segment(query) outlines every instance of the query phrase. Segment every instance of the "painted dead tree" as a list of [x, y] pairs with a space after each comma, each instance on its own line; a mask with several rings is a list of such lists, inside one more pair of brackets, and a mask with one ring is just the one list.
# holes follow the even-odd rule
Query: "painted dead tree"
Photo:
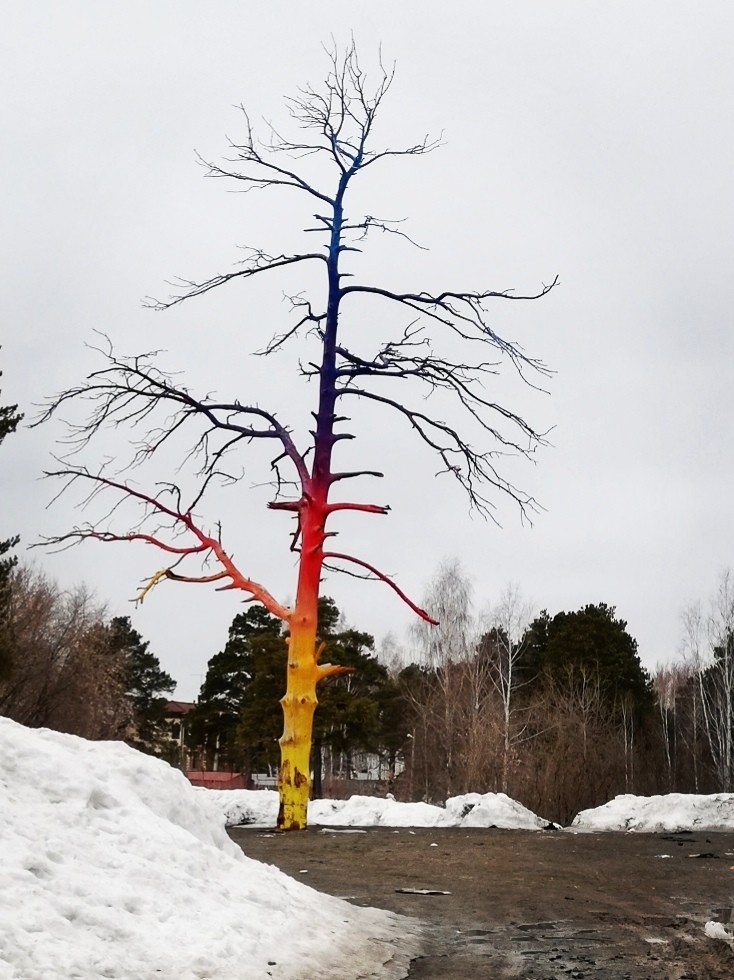
[[[317, 605], [323, 570], [337, 569], [385, 583], [421, 618], [432, 621], [387, 575], [362, 557], [329, 548], [329, 518], [340, 511], [384, 516], [389, 508], [382, 504], [342, 498], [343, 488], [357, 478], [382, 476], [377, 470], [340, 470], [335, 459], [338, 443], [354, 436], [346, 429], [346, 405], [359, 401], [393, 413], [439, 458], [441, 471], [459, 483], [475, 509], [488, 514], [494, 490], [511, 495], [526, 512], [535, 502], [497, 472], [497, 460], [504, 452], [528, 456], [544, 439], [518, 414], [493, 402], [484, 384], [506, 363], [521, 373], [546, 371], [542, 365], [496, 334], [487, 319], [490, 301], [533, 299], [548, 292], [553, 283], [526, 297], [505, 291], [424, 290], [400, 292], [359, 281], [357, 256], [376, 232], [393, 233], [413, 244], [397, 223], [347, 211], [349, 191], [365, 170], [432, 151], [438, 143], [427, 138], [400, 151], [373, 147], [375, 120], [392, 82], [392, 73], [380, 68], [375, 84], [369, 84], [352, 46], [343, 54], [329, 53], [329, 72], [322, 88], [307, 87], [288, 103], [295, 136], [284, 137], [269, 126], [267, 141], [259, 141], [243, 109], [244, 139], [231, 142], [227, 164], [206, 163], [209, 173], [239, 189], [296, 192], [312, 201], [315, 225], [309, 229], [318, 245], [313, 251], [274, 255], [253, 249], [235, 269], [202, 281], [182, 280], [178, 294], [149, 304], [161, 310], [258, 277], [295, 267], [321, 271], [321, 291], [292, 297], [293, 322], [258, 353], [270, 355], [292, 343], [311, 343], [317, 350], [298, 363], [301, 376], [318, 378], [314, 428], [306, 439], [272, 407], [196, 395], [157, 367], [155, 355], [121, 356], [109, 344], [100, 352], [105, 364], [77, 387], [50, 400], [44, 419], [73, 402], [85, 403], [81, 422], [70, 432], [70, 449], [53, 475], [73, 485], [86, 484], [91, 499], [105, 493], [139, 503], [143, 518], [132, 530], [113, 527], [115, 513], [51, 539], [61, 545], [88, 538], [106, 542], [142, 541], [161, 551], [168, 563], [145, 582], [140, 600], [160, 581], [215, 583], [219, 589], [236, 589], [284, 621], [289, 651], [281, 744], [279, 828], [286, 830], [305, 828], [310, 785], [311, 733], [319, 682], [345, 669], [319, 660]], [[255, 440], [273, 443], [273, 510], [289, 512], [296, 520], [290, 548], [299, 556], [295, 602], [287, 606], [242, 571], [228, 551], [220, 528], [213, 532], [203, 517], [208, 491], [216, 481], [229, 482], [234, 493], [243, 487], [228, 474], [228, 460]], [[185, 500], [180, 485], [169, 482], [147, 492], [108, 467], [95, 470], [79, 462], [83, 450], [109, 426], [134, 428], [137, 449], [131, 463], [148, 466], [182, 432], [189, 431], [199, 481], [193, 499]], [[357, 330], [355, 310], [360, 299], [393, 307], [404, 319], [393, 338], [376, 342], [372, 333]], [[466, 361], [441, 354], [440, 337], [468, 351]], [[482, 436], [483, 447], [475, 448], [461, 429], [461, 418]], [[322, 161], [323, 185], [304, 175], [315, 159]], [[442, 421], [448, 400], [454, 404], [452, 422]], [[442, 407], [432, 414], [430, 396], [438, 395]]]

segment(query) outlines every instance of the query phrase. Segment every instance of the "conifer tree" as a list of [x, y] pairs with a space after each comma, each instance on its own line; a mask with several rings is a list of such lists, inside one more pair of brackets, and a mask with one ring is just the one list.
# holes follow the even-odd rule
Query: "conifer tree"
[[652, 704], [651, 678], [640, 662], [636, 641], [627, 630], [627, 623], [616, 616], [615, 608], [604, 603], [590, 604], [574, 612], [561, 612], [552, 617], [545, 610], [531, 623], [524, 643], [525, 653], [520, 664], [524, 674], [534, 675], [537, 683], [551, 676], [557, 686], [572, 686], [582, 679], [593, 678], [605, 703], [614, 711], [627, 698], [631, 698], [636, 708], [644, 710]]
[[[9, 634], [7, 614], [10, 595], [10, 582], [12, 570], [17, 562], [17, 558], [9, 553], [19, 541], [18, 535], [0, 541], [0, 680], [10, 675], [12, 667], [12, 640]], [[17, 405], [0, 406], [0, 445], [7, 435], [14, 433], [23, 416], [16, 411]]]
[[[210, 765], [226, 766], [245, 772], [269, 771], [279, 764], [278, 738], [283, 720], [279, 705], [282, 692], [282, 678], [287, 659], [287, 638], [278, 619], [258, 605], [234, 617], [225, 649], [211, 658], [197, 706], [191, 714], [191, 735]], [[319, 711], [315, 719], [311, 767], [314, 773], [314, 795], [319, 795], [322, 750], [345, 756], [347, 763], [355, 751], [380, 751], [386, 738], [395, 740], [393, 729], [398, 727], [388, 690], [390, 683], [385, 667], [374, 658], [374, 639], [370, 634], [342, 627], [340, 612], [331, 597], [319, 599], [319, 642], [324, 644], [324, 655], [345, 670], [320, 686]]]
[[149, 645], [132, 626], [129, 617], [114, 617], [107, 627], [109, 652], [115, 655], [122, 655], [126, 695], [129, 700], [133, 718], [133, 731], [126, 740], [134, 747], [150, 754], [159, 755], [163, 752], [167, 735], [165, 725], [165, 711], [166, 699], [162, 694], [172, 692], [175, 687], [175, 681], [168, 673], [162, 670], [157, 656], [149, 651]]

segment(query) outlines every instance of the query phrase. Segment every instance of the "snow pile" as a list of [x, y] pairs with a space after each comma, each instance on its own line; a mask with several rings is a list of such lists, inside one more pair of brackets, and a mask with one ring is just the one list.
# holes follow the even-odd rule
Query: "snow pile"
[[628, 794], [620, 795], [602, 806], [580, 812], [571, 824], [573, 829], [593, 831], [631, 831], [651, 833], [668, 832], [679, 832], [689, 830], [734, 832], [734, 794], [723, 793], [710, 795], [673, 793], [664, 795], [645, 797]]
[[536, 830], [541, 829], [553, 829], [555, 825], [537, 815], [504, 793], [471, 793], [451, 798], [446, 801], [446, 811], [457, 821], [456, 826], [465, 827]]
[[0, 980], [48, 980], [52, 977], [122, 980], [258, 980], [404, 976], [413, 939], [402, 939], [408, 920], [378, 910], [358, 908], [310, 889], [273, 868], [248, 859], [226, 835], [220, 809], [204, 794], [195, 792], [180, 773], [119, 743], [96, 743], [48, 731], [33, 731], [0, 717]]
[[198, 787], [194, 790], [200, 797], [215, 805], [219, 813], [224, 819], [226, 826], [249, 825], [273, 828], [276, 824], [279, 806], [278, 793], [272, 790], [215, 790]]
[[[403, 803], [391, 797], [386, 799], [356, 795], [347, 800], [316, 800], [309, 803], [308, 818], [311, 825], [349, 827], [495, 827], [505, 829], [544, 829], [552, 825], [504, 794], [489, 793], [483, 794], [472, 793], [448, 799], [444, 807], [419, 802]], [[200, 789], [196, 790], [219, 808], [228, 826], [243, 824], [273, 827], [277, 819], [278, 794], [270, 790], [214, 790]]]

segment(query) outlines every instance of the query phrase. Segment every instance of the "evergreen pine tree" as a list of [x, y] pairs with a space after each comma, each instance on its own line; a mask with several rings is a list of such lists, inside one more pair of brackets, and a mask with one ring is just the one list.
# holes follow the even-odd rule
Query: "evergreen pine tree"
[[[191, 744], [200, 750], [203, 757], [200, 764], [205, 768], [230, 768], [235, 771], [258, 771], [277, 762], [277, 719], [280, 712], [278, 700], [282, 693], [282, 677], [285, 672], [286, 648], [280, 621], [261, 606], [253, 606], [234, 617], [224, 649], [210, 659], [196, 708], [189, 716]], [[243, 711], [247, 717], [244, 739], [239, 730]]]
[[176, 683], [170, 675], [161, 669], [158, 658], [148, 650], [149, 645], [132, 626], [129, 617], [117, 617], [112, 619], [107, 628], [109, 649], [111, 653], [123, 655], [126, 693], [132, 710], [134, 729], [126, 741], [134, 747], [149, 754], [160, 755], [165, 752], [167, 739], [165, 716], [166, 698], [161, 694], [173, 692]]
[[524, 673], [535, 677], [534, 685], [551, 676], [558, 687], [572, 686], [581, 679], [593, 678], [606, 705], [613, 711], [628, 698], [637, 710], [649, 709], [652, 698], [650, 677], [640, 662], [636, 640], [626, 631], [627, 623], [615, 616], [615, 607], [600, 603], [569, 613], [561, 612], [551, 618], [545, 609], [529, 627], [525, 656], [521, 664]]
[[[11, 576], [12, 570], [17, 562], [17, 557], [8, 554], [18, 542], [18, 536], [14, 536], [4, 540], [0, 540], [0, 679], [8, 678], [12, 669], [12, 638], [9, 631], [8, 620], [8, 607], [10, 599]], [[15, 431], [23, 416], [17, 413], [17, 405], [0, 406], [0, 444], [5, 437]]]

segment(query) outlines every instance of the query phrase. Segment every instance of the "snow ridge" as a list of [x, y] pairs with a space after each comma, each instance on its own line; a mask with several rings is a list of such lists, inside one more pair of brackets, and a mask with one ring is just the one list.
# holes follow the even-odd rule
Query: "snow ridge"
[[[314, 800], [309, 805], [308, 818], [311, 825], [351, 827], [473, 827], [538, 830], [557, 826], [536, 815], [503, 793], [469, 793], [448, 799], [444, 807], [420, 802], [405, 803], [396, 801], [392, 796], [382, 798], [354, 795], [347, 800]], [[278, 794], [270, 790], [201, 790], [197, 790], [219, 808], [228, 826], [245, 824], [271, 827], [275, 825], [278, 808]]]

